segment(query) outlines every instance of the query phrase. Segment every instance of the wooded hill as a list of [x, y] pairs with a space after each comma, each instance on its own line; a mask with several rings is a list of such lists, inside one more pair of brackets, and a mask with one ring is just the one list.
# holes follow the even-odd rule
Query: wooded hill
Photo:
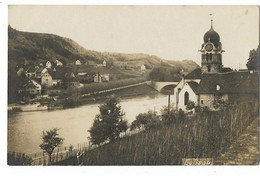
[[57, 36], [59, 35], [40, 33], [23, 32], [13, 29], [9, 24], [8, 29], [8, 60], [9, 64], [38, 63], [49, 60], [54, 62], [57, 58], [65, 64], [72, 63], [80, 59], [83, 63], [91, 61], [98, 62], [106, 61], [108, 65], [114, 65], [114, 62], [123, 61], [136, 61], [140, 64], [144, 64], [151, 68], [162, 65], [163, 66], [173, 67], [177, 67], [181, 69], [186, 72], [189, 72], [198, 67], [196, 63], [190, 60], [176, 61], [171, 61], [165, 60], [153, 55], [144, 54], [140, 53], [130, 54], [115, 53], [105, 52], [99, 52], [85, 49], [74, 41], [68, 38]]

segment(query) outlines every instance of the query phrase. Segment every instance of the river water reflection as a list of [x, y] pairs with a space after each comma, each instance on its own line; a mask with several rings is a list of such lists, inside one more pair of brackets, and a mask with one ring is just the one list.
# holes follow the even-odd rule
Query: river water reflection
[[[89, 134], [88, 131], [92, 125], [95, 115], [99, 113], [99, 104], [93, 104], [91, 105], [85, 105], [77, 108], [61, 110], [49, 111], [25, 112], [18, 113], [13, 116], [8, 118], [8, 152], [22, 152], [28, 154], [39, 152], [42, 152], [38, 145], [41, 143], [41, 139], [42, 131], [48, 130], [52, 128], [60, 128], [59, 132], [60, 136], [64, 138], [63, 146], [68, 146], [71, 144], [76, 147], [79, 143], [83, 143], [88, 141]], [[122, 108], [125, 113], [125, 118], [128, 120], [129, 124], [132, 122], [139, 113], [147, 112], [149, 110], [155, 110], [159, 113], [163, 106], [167, 106], [167, 96], [163, 95], [153, 98], [145, 97], [147, 98], [139, 98], [124, 100], [120, 102]]]

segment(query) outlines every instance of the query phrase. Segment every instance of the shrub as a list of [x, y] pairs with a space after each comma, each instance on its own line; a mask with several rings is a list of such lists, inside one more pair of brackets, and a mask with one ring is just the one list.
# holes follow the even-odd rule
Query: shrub
[[32, 158], [26, 155], [24, 154], [26, 153], [17, 153], [13, 152], [15, 153], [8, 153], [8, 155], [7, 159], [8, 165], [31, 165], [33, 161]]

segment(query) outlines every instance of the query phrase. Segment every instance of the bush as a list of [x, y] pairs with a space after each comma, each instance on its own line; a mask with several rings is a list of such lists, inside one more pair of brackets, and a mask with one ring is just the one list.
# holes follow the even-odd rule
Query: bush
[[195, 103], [192, 101], [188, 101], [186, 106], [186, 110], [193, 110], [191, 109], [195, 108]]
[[31, 165], [33, 161], [31, 157], [25, 155], [25, 153], [17, 153], [13, 152], [15, 153], [10, 154], [12, 153], [8, 153], [8, 155], [7, 159], [8, 165]]
[[156, 112], [149, 111], [146, 113], [141, 113], [135, 118], [137, 119], [133, 121], [131, 125], [131, 130], [135, 129], [136, 128], [140, 128], [142, 126], [147, 130], [152, 130], [160, 128], [162, 124], [161, 125], [161, 121], [159, 117], [156, 113]]

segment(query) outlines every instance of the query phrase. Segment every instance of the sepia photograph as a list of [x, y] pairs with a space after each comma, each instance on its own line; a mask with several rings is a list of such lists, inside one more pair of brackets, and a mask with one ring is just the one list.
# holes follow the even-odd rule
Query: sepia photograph
[[238, 165], [259, 165], [259, 73], [260, 69], [259, 22], [259, 6], [255, 5], [111, 5], [15, 5], [9, 4], [8, 9], [8, 45], [8, 74], [7, 100], [8, 104], [7, 125], [7, 165], [12, 166], [145, 166]]

